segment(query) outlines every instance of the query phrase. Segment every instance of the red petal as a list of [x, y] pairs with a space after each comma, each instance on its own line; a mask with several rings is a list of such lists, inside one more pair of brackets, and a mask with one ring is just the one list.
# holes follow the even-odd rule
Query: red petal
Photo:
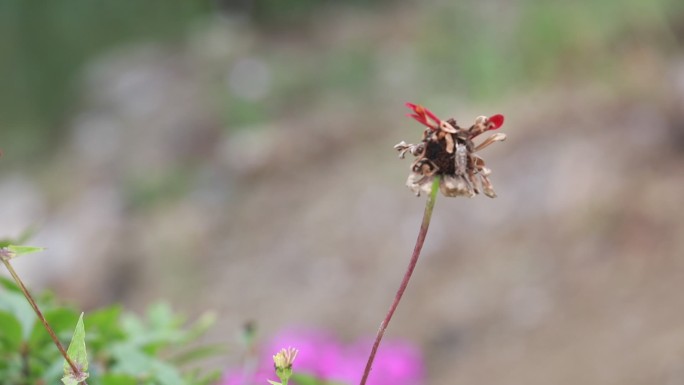
[[420, 123], [429, 127], [430, 127], [425, 117], [417, 115], [418, 114], [406, 114], [406, 116], [414, 118], [414, 119]]
[[[413, 110], [415, 114], [407, 115], [412, 117], [422, 124], [428, 127], [436, 130], [441, 122], [439, 118], [426, 108], [421, 105], [418, 105], [408, 102], [404, 104], [409, 108]], [[432, 124], [428, 121], [428, 117], [432, 119], [436, 124]]]
[[405, 105], [409, 108], [413, 110], [415, 111], [413, 112], [415, 112], [417, 105], [414, 104], [409, 102], [406, 102]]
[[497, 129], [501, 127], [503, 125], [504, 121], [504, 116], [500, 114], [497, 114], [490, 117], [489, 118], [489, 122], [492, 126], [493, 127], [489, 129]]
[[423, 108], [425, 112], [432, 120], [436, 122], [436, 123], [438, 126], [441, 122], [441, 120], [433, 113], [428, 109], [427, 108]]

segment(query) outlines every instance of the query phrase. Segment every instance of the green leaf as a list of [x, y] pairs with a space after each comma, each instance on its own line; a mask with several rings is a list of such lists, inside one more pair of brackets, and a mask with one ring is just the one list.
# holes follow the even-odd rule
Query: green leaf
[[6, 247], [8, 248], [7, 249], [14, 254], [14, 257], [20, 256], [26, 254], [42, 251], [45, 249], [41, 247], [25, 246], [14, 245], [10, 245]]
[[79, 370], [79, 373], [74, 373], [69, 363], [65, 361], [63, 366], [64, 374], [62, 381], [65, 385], [75, 385], [83, 381], [88, 378], [88, 364], [85, 340], [85, 331], [83, 321], [83, 313], [81, 313], [73, 335], [73, 337], [67, 351], [67, 355], [73, 362]]
[[0, 342], [5, 342], [7, 351], [18, 351], [22, 341], [22, 329], [20, 321], [11, 313], [4, 311], [0, 311]]
[[11, 243], [16, 244], [20, 244], [24, 243], [30, 239], [38, 231], [37, 226], [33, 225], [32, 225], [27, 228], [16, 238], [15, 237], [15, 242], [11, 242]]
[[14, 292], [21, 293], [20, 289], [17, 285], [12, 279], [5, 277], [0, 277], [0, 286], [4, 288], [9, 291]]
[[276, 381], [268, 380], [267, 381], [272, 385], [281, 385], [281, 383]]
[[164, 385], [184, 385], [184, 381], [176, 368], [154, 357], [147, 355], [132, 345], [128, 344], [115, 344], [111, 349], [112, 356], [116, 359], [116, 364], [112, 367], [112, 371], [138, 376], [151, 376], [157, 379], [159, 384]]
[[202, 315], [192, 326], [187, 332], [185, 337], [186, 341], [191, 341], [195, 340], [205, 334], [211, 327], [215, 323], [217, 318], [216, 314], [211, 312], [207, 312]]
[[187, 383], [193, 385], [213, 385], [218, 384], [222, 376], [221, 371], [217, 370], [211, 372], [206, 375], [202, 376], [199, 370], [195, 370], [185, 376]]
[[7, 247], [11, 251], [17, 254], [17, 255], [21, 255], [30, 253], [39, 252], [45, 250], [45, 248], [41, 247], [28, 246], [16, 245], [11, 245]]
[[89, 347], [92, 352], [96, 352], [106, 348], [114, 342], [123, 340], [126, 336], [120, 325], [120, 318], [122, 310], [121, 306], [111, 306], [89, 313], [83, 321], [89, 325], [87, 340]]
[[36, 316], [33, 309], [24, 296], [21, 293], [9, 292], [0, 296], [0, 310], [4, 310], [14, 315], [16, 319], [18, 319], [21, 325], [22, 335], [23, 340], [28, 338], [36, 321]]
[[228, 349], [224, 344], [217, 344], [215, 345], [206, 345], [197, 347], [189, 350], [177, 355], [170, 360], [173, 364], [178, 365], [183, 365], [191, 363], [205, 358], [212, 357], [227, 353]]
[[116, 329], [120, 329], [119, 322], [119, 318], [121, 314], [122, 310], [121, 306], [115, 305], [98, 310], [90, 313], [86, 316], [85, 320], [88, 322], [90, 330], [99, 328], [111, 330]]
[[[43, 311], [44, 316], [48, 323], [56, 334], [61, 339], [66, 339], [71, 332], [74, 324], [78, 322], [79, 315], [74, 310], [67, 308], [57, 308]], [[32, 349], [41, 349], [48, 345], [52, 345], [52, 340], [41, 322], [35, 322], [28, 338], [29, 344]]]
[[139, 380], [132, 376], [123, 374], [106, 374], [101, 376], [100, 380], [102, 385], [137, 385]]
[[293, 373], [290, 380], [300, 385], [348, 385], [342, 382], [336, 381], [325, 381], [321, 379], [309, 374], [297, 373]]
[[25, 230], [16, 238], [6, 238], [0, 239], [0, 248], [9, 246], [15, 244], [21, 244], [25, 242], [33, 236], [36, 232], [37, 228], [34, 226], [30, 226]]

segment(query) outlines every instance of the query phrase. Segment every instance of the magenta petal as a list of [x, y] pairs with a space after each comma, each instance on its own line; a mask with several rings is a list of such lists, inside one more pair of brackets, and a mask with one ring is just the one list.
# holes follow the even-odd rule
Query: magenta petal
[[[335, 336], [324, 331], [308, 330], [292, 330], [277, 335], [260, 350], [259, 363], [255, 373], [245, 373], [240, 369], [226, 371], [221, 385], [250, 385], [262, 383], [268, 378], [274, 378], [272, 355], [283, 348], [292, 347], [298, 349], [299, 353], [294, 363], [295, 372], [312, 375], [324, 381], [337, 381], [352, 385], [358, 383], [361, 378], [372, 343], [370, 339], [347, 345], [342, 344]], [[377, 353], [373, 369], [368, 380], [368, 385], [422, 385], [425, 381], [425, 370], [420, 351], [412, 345], [405, 342], [388, 340], [384, 342]]]

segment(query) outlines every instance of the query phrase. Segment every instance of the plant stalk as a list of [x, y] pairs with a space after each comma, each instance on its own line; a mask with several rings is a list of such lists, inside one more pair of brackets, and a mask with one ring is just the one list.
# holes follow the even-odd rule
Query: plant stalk
[[[53, 330], [48, 323], [38, 306], [21, 279], [12, 266], [9, 261], [3, 258], [0, 258], [28, 301], [45, 328], [56, 346], [74, 373], [78, 374], [81, 372], [69, 356]], [[87, 381], [83, 381], [82, 384], [87, 385]]]
[[439, 186], [440, 177], [435, 175], [430, 194], [427, 200], [422, 222], [412, 256], [402, 281], [387, 314], [381, 323], [366, 365], [360, 385], [365, 385], [371, 370], [376, 354], [385, 331], [408, 285], [409, 281], [416, 266], [429, 226]]

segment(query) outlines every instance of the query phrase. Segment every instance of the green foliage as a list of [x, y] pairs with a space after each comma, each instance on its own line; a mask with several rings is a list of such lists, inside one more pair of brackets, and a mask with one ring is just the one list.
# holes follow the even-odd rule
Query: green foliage
[[[150, 307], [144, 317], [123, 312], [120, 306], [106, 307], [81, 317], [73, 308], [59, 305], [50, 295], [43, 295], [38, 300], [39, 306], [60, 340], [64, 343], [69, 341], [76, 324], [76, 329], [68, 353], [79, 367], [88, 369], [84, 346], [88, 349], [89, 373], [88, 384], [94, 385], [208, 385], [219, 379], [219, 373], [203, 373], [198, 370], [182, 371], [180, 367], [194, 364], [201, 359], [221, 353], [223, 349], [218, 346], [194, 346], [193, 342], [209, 328], [215, 319], [210, 315], [206, 315], [189, 325], [166, 304], [157, 304]], [[18, 384], [57, 383], [66, 368], [61, 356], [18, 288], [9, 280], [0, 277], [0, 377], [4, 383]]]
[[315, 376], [307, 374], [299, 373], [293, 373], [291, 378], [293, 382], [299, 385], [347, 385], [343, 382], [335, 381], [323, 380]]
[[20, 246], [9, 244], [5, 245], [3, 244], [7, 242], [0, 242], [0, 247], [7, 257], [7, 259], [11, 259], [21, 255], [38, 252], [45, 249], [40, 247], [24, 246]]
[[88, 378], [88, 363], [85, 339], [85, 330], [83, 322], [83, 313], [81, 313], [73, 335], [72, 340], [67, 351], [67, 354], [69, 358], [79, 371], [76, 374], [66, 359], [63, 365], [64, 375], [62, 382], [66, 385], [76, 385]]
[[503, 2], [484, 5], [477, 1], [467, 0], [426, 7], [427, 21], [416, 44], [419, 50], [424, 77], [429, 92], [453, 93], [455, 89], [470, 98], [491, 99], [521, 89], [554, 83], [565, 80], [580, 79], [619, 83], [632, 75], [625, 68], [625, 61], [629, 59], [630, 49], [638, 50], [645, 46], [659, 52], [671, 52], [675, 41], [669, 18], [684, 10], [684, 2], [669, 0], [640, 1], [636, 0], [580, 0], [568, 2], [525, 0], [511, 4]]
[[13, 143], [15, 152], [30, 152], [35, 156], [41, 145], [51, 145], [63, 135], [63, 122], [77, 102], [77, 86], [79, 73], [87, 61], [108, 50], [133, 41], [153, 40], [170, 42], [178, 39], [191, 25], [196, 18], [206, 15], [209, 9], [209, 1], [166, 0], [162, 2], [129, 0], [109, 1], [76, 0], [65, 2], [48, 2], [33, 0], [9, 0], [0, 2], [0, 50], [4, 53], [0, 66], [0, 122]]

